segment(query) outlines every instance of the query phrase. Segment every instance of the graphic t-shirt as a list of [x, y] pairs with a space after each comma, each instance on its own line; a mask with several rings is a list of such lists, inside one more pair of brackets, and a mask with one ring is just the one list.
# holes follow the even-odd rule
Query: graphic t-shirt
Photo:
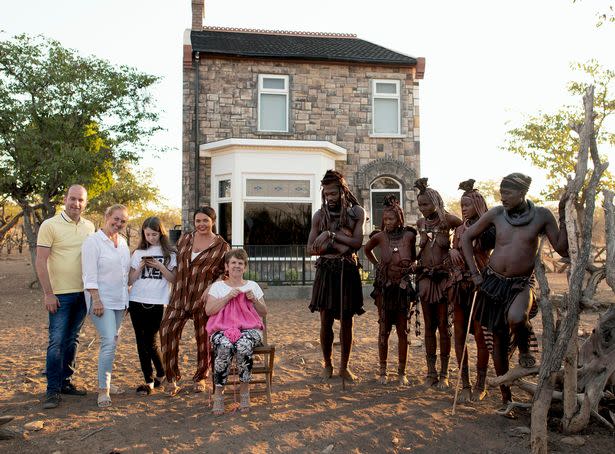
[[[137, 280], [133, 283], [129, 297], [130, 301], [143, 303], [164, 305], [168, 304], [171, 290], [171, 283], [165, 279], [161, 271], [152, 267], [144, 266]], [[144, 257], [150, 256], [164, 264], [164, 258], [162, 250], [160, 246], [151, 246], [146, 250], [138, 249], [134, 251], [131, 261], [131, 269], [138, 269], [143, 256]], [[177, 265], [176, 254], [172, 252], [169, 262], [166, 266], [171, 272]]]

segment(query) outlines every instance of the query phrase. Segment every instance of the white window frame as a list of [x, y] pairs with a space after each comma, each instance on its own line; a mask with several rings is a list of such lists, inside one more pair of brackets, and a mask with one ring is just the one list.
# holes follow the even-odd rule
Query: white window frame
[[[382, 226], [374, 224], [374, 211], [373, 200], [372, 193], [390, 193], [398, 191], [398, 198], [399, 204], [403, 212], [403, 186], [400, 181], [396, 178], [389, 175], [381, 175], [374, 179], [370, 185], [370, 224], [372, 225], [372, 229], [380, 228]], [[374, 189], [373, 186], [380, 178], [388, 178], [394, 181], [398, 184], [399, 188], [397, 189]]]
[[[216, 176], [216, 184], [215, 188], [216, 194], [216, 198], [218, 202], [232, 202], [233, 188], [232, 174], [226, 174], [222, 175]], [[226, 180], [230, 181], [231, 189], [231, 195], [228, 197], [220, 197], [219, 192], [219, 186], [221, 182]]]
[[[251, 173], [244, 173], [242, 176], [242, 183], [243, 187], [242, 192], [242, 202], [251, 202], [294, 203], [313, 203], [314, 182], [312, 176], [308, 174], [295, 174], [291, 175], [275, 174]], [[310, 184], [310, 196], [304, 197], [277, 197], [255, 196], [247, 196], [247, 181], [250, 180], [276, 180], [299, 181], [304, 181], [309, 180]]]
[[[312, 205], [312, 211], [314, 214], [314, 199], [312, 197], [315, 185], [313, 176], [309, 174], [293, 174], [289, 175], [260, 173], [242, 173], [242, 201], [241, 199], [242, 224], [245, 217], [245, 202], [269, 203], [308, 203]], [[274, 179], [294, 181], [301, 180], [299, 181], [310, 180], [310, 197], [276, 197], [254, 196], [247, 196], [247, 179], [264, 180], [270, 180]], [[291, 257], [283, 257], [250, 257], [251, 261], [274, 260], [287, 260]], [[318, 257], [313, 256], [306, 257], [306, 261], [315, 261]], [[243, 242], [244, 230], [242, 226], [241, 233]]]
[[[371, 92], [372, 97], [371, 101], [372, 113], [372, 136], [379, 137], [402, 137], [401, 130], [401, 85], [400, 80], [386, 79], [372, 79], [372, 88]], [[375, 99], [393, 99], [397, 100], [397, 118], [398, 116], [397, 132], [383, 133], [379, 133], [375, 132], [375, 121], [376, 117], [375, 106]], [[381, 93], [377, 93], [376, 88], [378, 83], [394, 84], [396, 88], [396, 94]]]
[[[216, 210], [216, 214], [219, 210], [219, 203], [233, 203], [233, 193], [234, 189], [233, 178], [232, 174], [228, 173], [226, 174], [217, 175], [214, 179], [214, 187], [212, 191], [212, 205]], [[219, 188], [220, 182], [225, 180], [230, 180], [231, 186], [231, 197], [219, 197]], [[216, 216], [216, 229], [220, 230], [219, 222], [219, 218]]]
[[[289, 104], [290, 100], [289, 91], [289, 75], [261, 74], [259, 74], [258, 79], [258, 104], [257, 102], [258, 131], [265, 132], [289, 132]], [[261, 126], [261, 112], [260, 108], [261, 104], [261, 94], [268, 94], [285, 95], [286, 99], [285, 120], [286, 120], [285, 129], [281, 130], [264, 130]], [[263, 88], [263, 79], [279, 79], [284, 81], [285, 89], [279, 89]]]

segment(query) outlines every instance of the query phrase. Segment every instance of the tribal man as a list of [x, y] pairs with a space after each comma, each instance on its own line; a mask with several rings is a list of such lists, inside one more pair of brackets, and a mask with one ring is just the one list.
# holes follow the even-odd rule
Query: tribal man
[[[416, 267], [418, 293], [422, 308], [425, 326], [425, 346], [428, 371], [424, 384], [426, 387], [435, 386], [442, 390], [448, 388], [448, 369], [451, 345], [451, 338], [449, 320], [449, 311], [453, 312], [447, 297], [446, 290], [448, 275], [446, 260], [450, 249], [450, 231], [462, 224], [461, 219], [445, 211], [443, 202], [439, 193], [433, 189], [427, 187], [427, 178], [420, 178], [415, 183], [415, 187], [420, 191], [417, 198], [419, 210], [424, 217], [418, 220], [417, 225], [420, 237], [418, 260]], [[439, 378], [436, 369], [437, 350], [436, 330], [439, 330], [441, 368]]]
[[332, 362], [333, 328], [334, 319], [340, 320], [341, 357], [339, 374], [343, 379], [352, 381], [356, 378], [348, 367], [352, 341], [353, 316], [364, 314], [361, 280], [356, 252], [362, 245], [365, 212], [349, 188], [342, 174], [333, 170], [328, 170], [321, 181], [322, 191], [322, 205], [313, 218], [307, 247], [310, 254], [320, 256], [316, 263], [316, 271], [311, 300], [309, 307], [312, 312], [319, 311], [321, 324], [320, 331], [320, 340], [324, 361], [322, 379], [327, 380], [332, 376], [333, 370]]
[[[472, 320], [472, 327], [477, 349], [477, 376], [474, 391], [472, 392], [469, 378], [468, 353], [463, 354], [468, 326], [472, 317], [470, 313], [476, 288], [472, 280], [461, 249], [461, 238], [465, 231], [479, 219], [488, 210], [484, 197], [474, 186], [475, 180], [471, 179], [460, 183], [459, 188], [464, 191], [460, 201], [463, 223], [455, 229], [452, 247], [449, 253], [450, 261], [450, 269], [448, 294], [449, 298], [454, 307], [454, 339], [457, 361], [461, 372], [462, 388], [458, 401], [481, 400], [486, 396], [486, 378], [489, 356], [482, 328], [478, 322]], [[495, 240], [495, 229], [492, 225], [473, 242], [474, 252], [478, 268], [482, 270], [486, 265]]]
[[[416, 298], [416, 294], [411, 284], [411, 266], [414, 262], [416, 257], [416, 231], [410, 227], [404, 228], [404, 218], [402, 209], [394, 196], [390, 195], [385, 197], [381, 231], [372, 236], [365, 246], [365, 254], [367, 258], [376, 268], [376, 275], [372, 296], [378, 309], [379, 335], [378, 339], [379, 361], [380, 365], [379, 378], [380, 383], [387, 384], [387, 366], [388, 340], [393, 325], [395, 325], [398, 338], [398, 384], [404, 386], [408, 385], [406, 374], [406, 368], [408, 345], [408, 321], [412, 305]], [[379, 247], [379, 261], [374, 255], [373, 250]]]
[[[531, 178], [519, 173], [513, 173], [503, 178], [500, 187], [502, 205], [491, 209], [467, 230], [462, 237], [462, 249], [474, 283], [480, 288], [476, 303], [476, 319], [482, 325], [486, 335], [492, 333], [494, 366], [497, 375], [504, 375], [509, 369], [509, 353], [511, 345], [519, 348], [519, 364], [523, 367], [532, 367], [537, 362], [530, 350], [530, 338], [534, 336], [529, 320], [536, 309], [533, 287], [533, 273], [540, 235], [545, 234], [553, 247], [560, 255], [567, 256], [568, 244], [565, 223], [565, 196], [560, 200], [559, 209], [560, 222], [559, 227], [553, 215], [548, 209], [536, 206], [525, 197], [531, 183]], [[493, 225], [496, 231], [495, 247], [484, 270], [479, 273], [474, 257], [473, 241]], [[500, 389], [505, 407], [512, 399], [510, 387], [502, 385]], [[498, 410], [499, 414], [506, 415], [504, 410]]]

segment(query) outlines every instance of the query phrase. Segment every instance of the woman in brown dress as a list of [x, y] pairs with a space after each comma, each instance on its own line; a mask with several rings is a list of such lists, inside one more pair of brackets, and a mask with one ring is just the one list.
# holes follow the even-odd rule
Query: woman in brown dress
[[[420, 191], [417, 198], [419, 210], [424, 217], [418, 220], [417, 225], [420, 237], [418, 261], [416, 267], [418, 293], [422, 308], [425, 326], [425, 346], [428, 371], [424, 384], [428, 386], [436, 386], [440, 389], [445, 389], [449, 386], [448, 377], [448, 368], [451, 345], [451, 335], [449, 331], [449, 303], [446, 291], [448, 276], [446, 260], [450, 249], [450, 231], [463, 223], [461, 219], [445, 211], [442, 199], [438, 192], [431, 188], [427, 188], [427, 178], [420, 178], [415, 183], [415, 187]], [[440, 345], [440, 358], [441, 368], [439, 378], [436, 368], [436, 352], [437, 348], [436, 337], [436, 329], [439, 333]]]
[[170, 302], [165, 312], [160, 329], [167, 383], [167, 391], [172, 395], [176, 395], [180, 389], [177, 383], [181, 377], [178, 362], [179, 343], [184, 326], [189, 319], [193, 320], [197, 345], [197, 370], [193, 377], [195, 393], [206, 391], [206, 378], [209, 361], [209, 343], [206, 329], [207, 317], [205, 310], [206, 289], [224, 273], [224, 256], [231, 246], [220, 236], [215, 233], [216, 212], [212, 207], [203, 207], [196, 210], [194, 216], [194, 231], [181, 236], [177, 244], [177, 275], [173, 288]]

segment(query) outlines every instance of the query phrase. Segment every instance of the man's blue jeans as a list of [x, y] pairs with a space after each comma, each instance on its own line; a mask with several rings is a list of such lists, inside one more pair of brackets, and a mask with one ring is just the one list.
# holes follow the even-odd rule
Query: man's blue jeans
[[47, 397], [61, 392], [62, 387], [70, 383], [71, 377], [75, 369], [75, 363], [79, 340], [79, 334], [84, 322], [87, 310], [83, 292], [56, 295], [60, 304], [55, 314], [49, 313], [49, 341], [47, 351], [46, 367], [47, 387]]

